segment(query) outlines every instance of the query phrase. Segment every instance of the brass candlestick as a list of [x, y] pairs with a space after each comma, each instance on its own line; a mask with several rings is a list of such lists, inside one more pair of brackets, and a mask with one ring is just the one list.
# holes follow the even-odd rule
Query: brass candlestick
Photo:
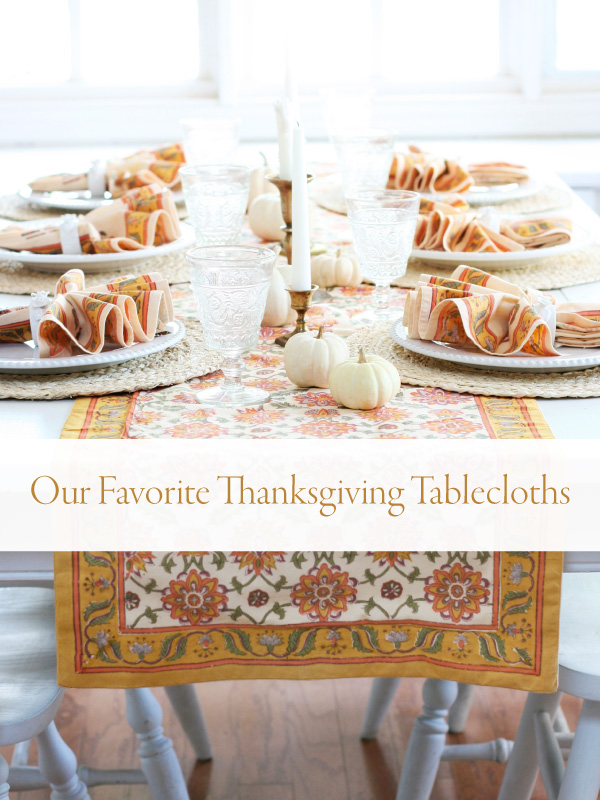
[[[284, 224], [281, 228], [285, 233], [283, 245], [288, 264], [292, 264], [292, 181], [280, 178], [277, 174], [272, 176], [267, 176], [267, 179], [276, 186], [280, 194], [282, 213]], [[310, 183], [313, 179], [312, 174], [307, 174], [307, 182]]]
[[312, 285], [310, 290], [301, 291], [293, 290], [290, 286], [286, 287], [291, 297], [291, 306], [297, 313], [296, 327], [293, 331], [280, 336], [274, 341], [278, 345], [284, 347], [289, 339], [296, 334], [306, 331], [306, 322], [305, 317], [307, 310], [311, 307], [313, 293], [318, 289], [318, 285]]

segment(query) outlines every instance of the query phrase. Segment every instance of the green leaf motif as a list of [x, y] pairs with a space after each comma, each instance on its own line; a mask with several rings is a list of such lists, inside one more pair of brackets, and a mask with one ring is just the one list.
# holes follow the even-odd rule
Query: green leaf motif
[[156, 588], [157, 583], [155, 579], [151, 579], [143, 588], [146, 593], [149, 594]]
[[238, 648], [235, 643], [233, 636], [227, 632], [223, 632], [223, 636], [226, 650], [230, 652], [235, 655], [246, 655], [246, 653]]
[[503, 598], [502, 603], [502, 607], [505, 608], [508, 603], [514, 600], [521, 599], [527, 597], [528, 593], [527, 591], [517, 591], [513, 590], [508, 592]]
[[243, 586], [241, 582], [234, 576], [231, 581], [232, 588], [237, 592], [237, 593], [242, 594]]
[[285, 617], [285, 609], [277, 602], [275, 602], [272, 608], [272, 612], [278, 616], [282, 621]]
[[343, 554], [343, 558], [346, 560], [347, 564], [348, 564], [352, 563], [355, 559], [357, 555], [357, 551], [345, 551]]
[[359, 635], [356, 630], [351, 630], [351, 637], [352, 647], [362, 653], [369, 653], [373, 651], [365, 647], [362, 643]]
[[302, 648], [297, 654], [299, 656], [304, 656], [308, 654], [315, 649], [315, 642], [317, 634], [317, 630], [312, 630], [309, 634]]
[[239, 636], [241, 642], [243, 646], [248, 653], [252, 651], [251, 641], [249, 635], [240, 629], [233, 629], [232, 632]]
[[425, 627], [420, 629], [416, 637], [414, 645], [415, 648], [421, 647], [424, 643], [429, 633], [431, 633], [434, 629], [429, 627]]
[[219, 552], [215, 551], [213, 555], [212, 563], [217, 567], [217, 570], [221, 570], [225, 566], [226, 558], [223, 552]]
[[110, 566], [110, 559], [98, 556], [86, 551], [84, 554], [85, 561], [92, 566]]
[[414, 600], [412, 596], [409, 596], [405, 601], [407, 606], [411, 609], [413, 613], [417, 613], [419, 609], [417, 602]]
[[111, 601], [112, 600], [108, 599], [103, 601], [93, 601], [85, 608], [84, 613], [84, 620], [87, 621], [92, 613], [98, 610], [104, 609], [108, 607]]
[[115, 664], [113, 663], [118, 663], [113, 659], [109, 658], [105, 651], [104, 647], [103, 649], [98, 650], [97, 654], [100, 659], [105, 662]]
[[101, 616], [94, 619], [90, 622], [90, 626], [96, 626], [108, 622], [114, 615], [115, 609], [113, 605], [107, 613]]
[[117, 659], [122, 661], [123, 659], [120, 643], [116, 640], [110, 640], [109, 644], [115, 655]]
[[520, 657], [528, 666], [532, 666], [532, 661], [531, 657], [527, 651], [523, 649], [519, 648], [515, 648], [515, 651]]
[[154, 624], [157, 622], [158, 616], [157, 618], [157, 613], [149, 607], [146, 607], [144, 614], [145, 617], [148, 618], [151, 623]]
[[296, 551], [293, 556], [291, 560], [294, 566], [299, 569], [301, 568], [303, 563], [307, 561], [307, 559], [301, 551]]
[[371, 611], [375, 608], [376, 604], [372, 597], [367, 601], [367, 602], [364, 607], [364, 613], [368, 615], [369, 615]]
[[428, 648], [423, 648], [422, 652], [427, 653], [434, 654], [440, 652], [444, 640], [445, 632], [443, 631], [438, 631], [434, 636], [431, 644]]
[[497, 651], [499, 655], [502, 659], [506, 659], [505, 645], [504, 641], [498, 634], [494, 633], [489, 633], [487, 637], [491, 639], [495, 642]]
[[177, 633], [175, 634], [170, 634], [162, 641], [159, 656], [159, 660], [163, 660], [167, 656], [170, 651], [171, 647], [171, 643], [181, 635]]
[[523, 604], [508, 608], [505, 613], [508, 615], [510, 615], [522, 613], [526, 613], [532, 605], [533, 599], [530, 597], [527, 602]]
[[170, 574], [174, 566], [176, 566], [176, 562], [173, 558], [171, 553], [167, 553], [161, 561], [161, 566], [166, 572]]
[[175, 661], [181, 658], [186, 653], [187, 647], [187, 638], [181, 637], [177, 643], [174, 653], [165, 660], [171, 662]]
[[420, 574], [420, 570], [419, 568], [415, 566], [414, 568], [408, 576], [408, 579], [407, 577], [409, 583], [413, 583]]
[[479, 639], [479, 653], [486, 661], [491, 662], [497, 662], [500, 660], [492, 655], [489, 649], [488, 643], [482, 635]]
[[294, 629], [288, 639], [288, 646], [286, 655], [293, 653], [296, 649], [298, 645], [301, 635], [305, 629]]
[[368, 637], [369, 643], [374, 649], [378, 649], [379, 647], [378, 633], [377, 633], [376, 629], [369, 625], [360, 626], [360, 630], [364, 631]]
[[440, 553], [437, 551], [425, 551], [425, 554], [428, 559], [431, 563], [435, 563], [436, 559], [440, 558]]
[[370, 569], [367, 569], [364, 574], [367, 581], [372, 585], [374, 585], [376, 579]]

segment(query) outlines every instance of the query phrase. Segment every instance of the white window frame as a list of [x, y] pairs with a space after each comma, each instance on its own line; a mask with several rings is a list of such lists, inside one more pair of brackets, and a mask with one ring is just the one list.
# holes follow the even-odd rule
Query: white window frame
[[[242, 119], [242, 134], [245, 141], [276, 140], [273, 100], [280, 88], [275, 87], [272, 93], [243, 94], [236, 82], [244, 67], [236, 40], [235, 17], [247, 0], [198, 0], [203, 70], [209, 77], [171, 87], [84, 87], [80, 85], [40, 88], [0, 89], [0, 145], [37, 144], [141, 143], [178, 137], [178, 119], [188, 116], [236, 115]], [[587, 135], [600, 136], [600, 74], [558, 73], [552, 70], [555, 0], [501, 0], [501, 75], [490, 81], [469, 84], [404, 86], [378, 83], [374, 107], [380, 123], [394, 128], [401, 139]], [[300, 86], [301, 112], [309, 138], [322, 139], [326, 136], [318, 95], [318, 86]], [[73, 46], [78, 47], [79, 40], [74, 25]], [[69, 0], [74, 9], [81, 0]]]

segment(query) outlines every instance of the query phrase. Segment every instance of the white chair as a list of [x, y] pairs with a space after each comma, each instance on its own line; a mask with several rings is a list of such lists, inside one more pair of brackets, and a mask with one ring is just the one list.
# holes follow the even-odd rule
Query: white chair
[[[600, 783], [600, 575], [572, 575], [568, 573], [600, 573], [600, 552], [576, 552], [565, 554], [563, 591], [561, 606], [559, 692], [549, 695], [529, 695], [514, 744], [503, 739], [481, 744], [446, 745], [446, 734], [462, 732], [466, 723], [474, 687], [436, 679], [426, 679], [423, 690], [423, 712], [415, 722], [404, 759], [396, 800], [429, 800], [441, 760], [491, 760], [508, 764], [498, 800], [526, 800], [530, 797], [540, 766], [549, 800], [597, 800]], [[384, 678], [374, 680], [360, 736], [365, 739], [375, 738], [401, 680]], [[584, 699], [584, 706], [575, 736], [569, 732], [559, 705], [561, 691]], [[582, 608], [581, 597], [598, 598], [599, 607]], [[580, 790], [578, 773], [583, 773], [590, 788], [584, 795]], [[562, 760], [571, 748], [566, 771]], [[590, 756], [590, 748], [595, 748], [596, 756]]]
[[[3, 553], [0, 562], [0, 746], [16, 744], [10, 768], [0, 756], [0, 800], [8, 798], [9, 787], [18, 791], [52, 786], [52, 800], [90, 800], [86, 787], [105, 784], [148, 783], [153, 800], [186, 800], [188, 793], [181, 770], [170, 740], [163, 735], [161, 707], [148, 688], [125, 690], [127, 719], [138, 737], [142, 770], [106, 770], [77, 766], [75, 756], [59, 736], [53, 721], [65, 690], [56, 684], [56, 655], [52, 553]], [[210, 743], [201, 710], [193, 686], [169, 687], [167, 694], [199, 761], [211, 758]], [[37, 738], [39, 754], [38, 767], [27, 766], [29, 739]]]

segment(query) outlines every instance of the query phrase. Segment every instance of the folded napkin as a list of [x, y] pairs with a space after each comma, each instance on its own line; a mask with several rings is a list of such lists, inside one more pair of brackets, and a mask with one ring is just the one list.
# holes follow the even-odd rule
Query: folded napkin
[[509, 221], [498, 220], [493, 214], [468, 212], [468, 204], [460, 201], [460, 195], [448, 195], [448, 201], [421, 200], [415, 235], [415, 247], [419, 249], [452, 252], [510, 252], [547, 247], [569, 242], [572, 234], [572, 224], [570, 220], [559, 218], [543, 218], [527, 220]]
[[60, 224], [33, 229], [26, 229], [20, 226], [11, 226], [0, 230], [0, 248], [17, 251], [26, 251], [48, 255], [71, 254], [113, 253], [161, 245], [176, 240], [181, 234], [178, 215], [170, 190], [157, 184], [151, 184], [130, 191], [109, 205], [100, 207], [81, 217], [69, 215], [63, 218]]
[[530, 173], [526, 167], [505, 162], [487, 162], [483, 163], [469, 164], [468, 171], [476, 185], [481, 185], [490, 186], [515, 182], [520, 183], [527, 181], [530, 177]]
[[[41, 318], [37, 335], [40, 358], [70, 356], [81, 352], [92, 354], [101, 352], [105, 346], [128, 347], [137, 342], [148, 342], [165, 329], [165, 324], [174, 318], [172, 302], [168, 282], [157, 273], [119, 278], [105, 285], [86, 289], [83, 271], [75, 269], [64, 274], [57, 283], [54, 299]], [[0, 311], [0, 342], [24, 342], [32, 339], [29, 306]]]
[[118, 197], [130, 189], [150, 184], [159, 183], [163, 187], [174, 188], [179, 184], [178, 170], [185, 160], [182, 146], [178, 144], [168, 144], [153, 150], [139, 151], [125, 158], [109, 160], [103, 168], [96, 161], [88, 172], [76, 174], [63, 173], [42, 177], [32, 181], [29, 185], [32, 190], [40, 192], [63, 191], [80, 191], [90, 189], [94, 195], [100, 196], [108, 189], [114, 197]]
[[408, 293], [403, 320], [410, 338], [436, 341], [467, 349], [476, 349], [492, 355], [504, 356], [519, 353], [543, 356], [555, 356], [559, 354], [554, 345], [591, 347], [600, 345], [600, 303], [570, 303], [557, 305], [550, 295], [531, 288], [523, 289], [480, 270], [460, 265], [448, 279], [422, 274], [415, 290]]
[[395, 154], [391, 168], [388, 184], [388, 188], [410, 190], [425, 192], [464, 192], [474, 183], [466, 168], [460, 165], [457, 161], [444, 159], [434, 155], [421, 151], [417, 146], [411, 145], [407, 154]]

